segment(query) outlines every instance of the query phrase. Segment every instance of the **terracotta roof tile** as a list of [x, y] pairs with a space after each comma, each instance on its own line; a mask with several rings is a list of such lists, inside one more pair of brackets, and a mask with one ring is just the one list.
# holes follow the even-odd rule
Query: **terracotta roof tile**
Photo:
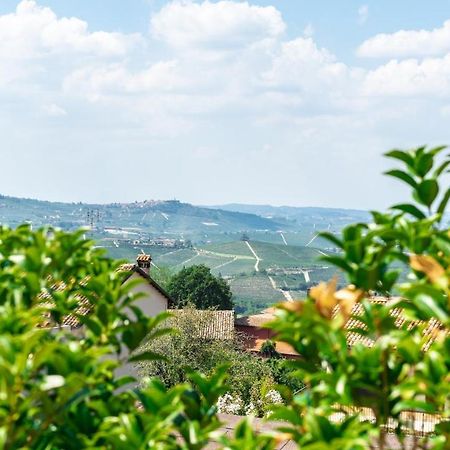
[[[298, 356], [298, 354], [292, 346], [287, 343], [280, 341], [276, 341], [276, 339], [274, 339], [274, 340], [276, 351], [282, 355]], [[262, 347], [262, 346], [267, 339], [255, 339], [254, 342], [254, 346], [247, 349], [253, 352], [260, 352]]]
[[[87, 298], [81, 295], [76, 295], [79, 300], [78, 306], [73, 313], [66, 316], [63, 319], [62, 325], [71, 327], [72, 328], [78, 328], [82, 326], [82, 324], [78, 318], [77, 315], [87, 316], [91, 311], [93, 306], [88, 300]], [[135, 264], [122, 264], [117, 268], [117, 272], [131, 272], [129, 273], [135, 272], [144, 278], [167, 298], [169, 302], [169, 307], [172, 303], [172, 301], [168, 295], [150, 276], [143, 271]], [[42, 306], [50, 308], [53, 304], [51, 300], [51, 295], [49, 291], [44, 291], [39, 294], [38, 299], [41, 300]], [[44, 315], [44, 320], [39, 326], [44, 328], [54, 326], [53, 322], [51, 321], [50, 312], [49, 312]], [[60, 281], [52, 285], [50, 289], [57, 292], [62, 292], [67, 286], [65, 283]], [[79, 284], [84, 285], [88, 282], [87, 278]], [[149, 256], [147, 255], [139, 255], [142, 256]]]
[[150, 262], [152, 259], [150, 255], [146, 254], [140, 254], [136, 257], [136, 261], [141, 262]]
[[[234, 310], [188, 310], [194, 312], [198, 317], [199, 328], [200, 337], [206, 339], [232, 339], [234, 336]], [[168, 311], [180, 319], [185, 312], [183, 309], [173, 309]]]
[[[345, 329], [348, 330], [347, 337], [348, 346], [353, 346], [357, 344], [362, 344], [369, 347], [373, 346], [374, 341], [371, 337], [365, 336], [351, 330], [356, 328], [367, 329], [358, 317], [362, 317], [363, 313], [363, 308], [361, 303], [356, 303], [352, 310], [352, 315], [345, 325]], [[419, 326], [423, 327], [423, 336], [425, 341], [423, 347], [423, 351], [428, 349], [440, 333], [450, 334], [450, 330], [446, 329], [438, 320], [433, 318], [428, 321], [412, 321], [408, 323], [407, 328], [409, 330]], [[262, 313], [238, 318], [234, 321], [237, 326], [246, 326], [260, 328], [269, 322], [275, 319], [275, 308], [269, 308]], [[405, 325], [407, 321], [403, 314], [403, 309], [399, 308], [393, 308], [390, 312], [391, 316], [395, 319], [395, 325], [399, 328]], [[370, 300], [372, 304], [387, 304], [393, 302], [399, 298], [372, 297]], [[339, 312], [336, 308], [334, 316]]]

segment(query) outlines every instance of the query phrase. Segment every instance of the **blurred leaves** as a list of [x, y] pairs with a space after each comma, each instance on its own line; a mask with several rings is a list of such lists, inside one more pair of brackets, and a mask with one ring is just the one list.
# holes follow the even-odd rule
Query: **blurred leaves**
[[[242, 421], [231, 434], [222, 434], [216, 402], [227, 389], [228, 366], [221, 366], [207, 375], [187, 370], [186, 381], [168, 388], [157, 378], [144, 380], [138, 389], [130, 377], [117, 377], [117, 370], [129, 361], [156, 360], [161, 355], [140, 345], [170, 332], [162, 323], [168, 316], [148, 317], [139, 309], [133, 283], [124, 283], [125, 274], [83, 235], [83, 229], [72, 234], [49, 228], [33, 231], [27, 224], [14, 229], [0, 226], [0, 437], [0, 449], [201, 449], [213, 440], [226, 449], [273, 449], [282, 439], [290, 438], [303, 449], [365, 449], [375, 445], [385, 449], [387, 428], [399, 436], [399, 444], [406, 448], [405, 429], [411, 426], [411, 410], [443, 418], [432, 437], [413, 441], [413, 448], [447, 448], [450, 437], [449, 417], [450, 379], [450, 233], [446, 211], [450, 196], [447, 176], [450, 160], [443, 147], [428, 148], [424, 146], [409, 150], [393, 150], [385, 154], [400, 165], [386, 173], [411, 189], [411, 198], [390, 208], [389, 212], [372, 212], [372, 222], [348, 225], [339, 234], [321, 233], [336, 249], [322, 259], [341, 269], [349, 284], [340, 290], [335, 279], [312, 288], [305, 302], [286, 302], [278, 306], [277, 318], [270, 325], [279, 340], [292, 346], [301, 357], [287, 362], [295, 377], [305, 383], [305, 389], [280, 388], [286, 403], [275, 408], [271, 418], [279, 421], [280, 433], [257, 433], [250, 421]], [[67, 316], [76, 317], [84, 327], [75, 335], [63, 325]], [[81, 314], [80, 307], [89, 308], [89, 315]]]

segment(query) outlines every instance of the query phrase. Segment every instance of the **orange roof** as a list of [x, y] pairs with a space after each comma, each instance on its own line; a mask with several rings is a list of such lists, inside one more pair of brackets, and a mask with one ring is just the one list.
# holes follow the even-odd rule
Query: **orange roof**
[[[295, 350], [290, 344], [280, 341], [276, 341], [276, 339], [271, 339], [274, 340], [275, 348], [277, 352], [283, 355], [287, 355], [298, 356], [298, 354]], [[247, 349], [255, 352], [260, 352], [261, 350], [262, 345], [266, 342], [266, 339], [257, 339], [253, 342], [256, 344], [252, 347]]]
[[[427, 350], [435, 340], [439, 333], [450, 333], [438, 320], [433, 318], [428, 321], [411, 321], [408, 325], [408, 330], [418, 326], [424, 326], [423, 331], [425, 342], [423, 349]], [[235, 320], [235, 324], [239, 326], [246, 326], [258, 328], [262, 328], [266, 324], [275, 319], [275, 314], [276, 308], [269, 308], [258, 314], [242, 317]], [[355, 328], [366, 328], [364, 324], [357, 318], [362, 316], [364, 311], [361, 303], [357, 303], [353, 306], [351, 318], [347, 322], [345, 326], [346, 331]], [[352, 331], [348, 331], [347, 336], [347, 342], [350, 347], [360, 343], [367, 346], [372, 346], [375, 342], [371, 338]], [[399, 328], [405, 324], [406, 320], [403, 314], [403, 309], [399, 308], [393, 308], [390, 312], [391, 316], [395, 319], [395, 325]], [[393, 302], [399, 298], [372, 297], [370, 300], [372, 304], [385, 304]], [[289, 352], [288, 344], [282, 343], [277, 343], [277, 349], [280, 353], [291, 354], [296, 354]], [[259, 351], [263, 341], [257, 345], [251, 350]], [[334, 316], [338, 315], [338, 308], [335, 309]], [[286, 352], [279, 350], [279, 346], [287, 351]]]
[[200, 336], [194, 336], [196, 337], [200, 337], [204, 339], [232, 339], [234, 336], [234, 310], [202, 310], [190, 309], [186, 310], [180, 309], [173, 309], [169, 312], [177, 318], [182, 318], [183, 315], [187, 310], [196, 315], [198, 328], [197, 330]]
[[150, 262], [152, 259], [150, 255], [146, 254], [140, 254], [136, 257], [136, 261], [139, 262]]

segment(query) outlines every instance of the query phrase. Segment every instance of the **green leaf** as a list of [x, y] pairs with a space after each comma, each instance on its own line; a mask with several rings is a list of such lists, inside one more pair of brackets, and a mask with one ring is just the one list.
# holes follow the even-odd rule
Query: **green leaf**
[[385, 172], [386, 175], [394, 177], [399, 179], [405, 182], [414, 188], [416, 188], [417, 184], [413, 177], [405, 172], [398, 170], [397, 171], [396, 169]]
[[419, 345], [411, 339], [405, 339], [399, 343], [397, 349], [400, 355], [409, 363], [414, 364], [421, 360], [422, 354], [420, 345]]
[[410, 204], [396, 204], [391, 207], [391, 209], [399, 210], [410, 214], [418, 219], [425, 219], [426, 215], [419, 209], [414, 205]]
[[437, 195], [439, 191], [439, 187], [437, 181], [434, 179], [429, 179], [421, 182], [417, 187], [417, 194], [420, 200], [427, 206], [431, 206]]
[[345, 390], [346, 389], [347, 377], [345, 374], [342, 374], [339, 378], [339, 379], [336, 385], [336, 392], [340, 397], [344, 396]]
[[438, 178], [443, 172], [450, 164], [450, 159], [448, 159], [445, 161], [434, 171], [433, 176], [434, 178]]
[[439, 146], [432, 148], [433, 149], [429, 150], [429, 153], [435, 156], [443, 150], [447, 148], [446, 144], [441, 146]]
[[425, 177], [429, 172], [433, 166], [433, 155], [429, 153], [425, 153], [415, 160], [415, 170], [417, 174], [421, 177]]
[[414, 160], [410, 153], [403, 151], [394, 149], [384, 154], [387, 157], [393, 158], [404, 162], [410, 167], [414, 167]]
[[448, 316], [446, 312], [441, 308], [436, 300], [432, 296], [427, 293], [422, 292], [416, 295], [414, 300], [417, 307], [425, 316], [428, 319], [436, 318], [437, 319], [444, 323], [448, 320]]
[[321, 237], [333, 243], [339, 248], [343, 248], [343, 244], [341, 240], [336, 237], [333, 233], [327, 232], [321, 232], [320, 234], [319, 232], [319, 237]]
[[444, 195], [440, 203], [439, 202], [438, 211], [437, 209], [438, 214], [444, 214], [445, 210], [449, 200], [450, 200], [450, 188], [449, 188]]
[[336, 256], [324, 256], [320, 258], [318, 258], [324, 261], [326, 261], [333, 265], [342, 269], [346, 272], [350, 273], [354, 271], [353, 270], [350, 264], [343, 258]]
[[97, 306], [97, 313], [98, 317], [104, 326], [106, 326], [108, 322], [108, 312], [106, 304], [103, 302]]
[[81, 323], [82, 323], [97, 336], [100, 336], [102, 332], [102, 328], [98, 321], [91, 318], [87, 316], [76, 314], [77, 317]]
[[403, 411], [415, 411], [422, 412], [431, 413], [435, 412], [433, 405], [425, 402], [426, 401], [414, 400], [405, 400], [396, 404], [393, 409], [393, 414], [397, 414]]

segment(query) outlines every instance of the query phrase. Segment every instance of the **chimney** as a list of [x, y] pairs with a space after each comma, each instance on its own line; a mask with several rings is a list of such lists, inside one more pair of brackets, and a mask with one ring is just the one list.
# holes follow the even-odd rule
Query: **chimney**
[[136, 260], [137, 266], [147, 274], [149, 274], [152, 259], [151, 256], [144, 253], [143, 253], [137, 256]]

